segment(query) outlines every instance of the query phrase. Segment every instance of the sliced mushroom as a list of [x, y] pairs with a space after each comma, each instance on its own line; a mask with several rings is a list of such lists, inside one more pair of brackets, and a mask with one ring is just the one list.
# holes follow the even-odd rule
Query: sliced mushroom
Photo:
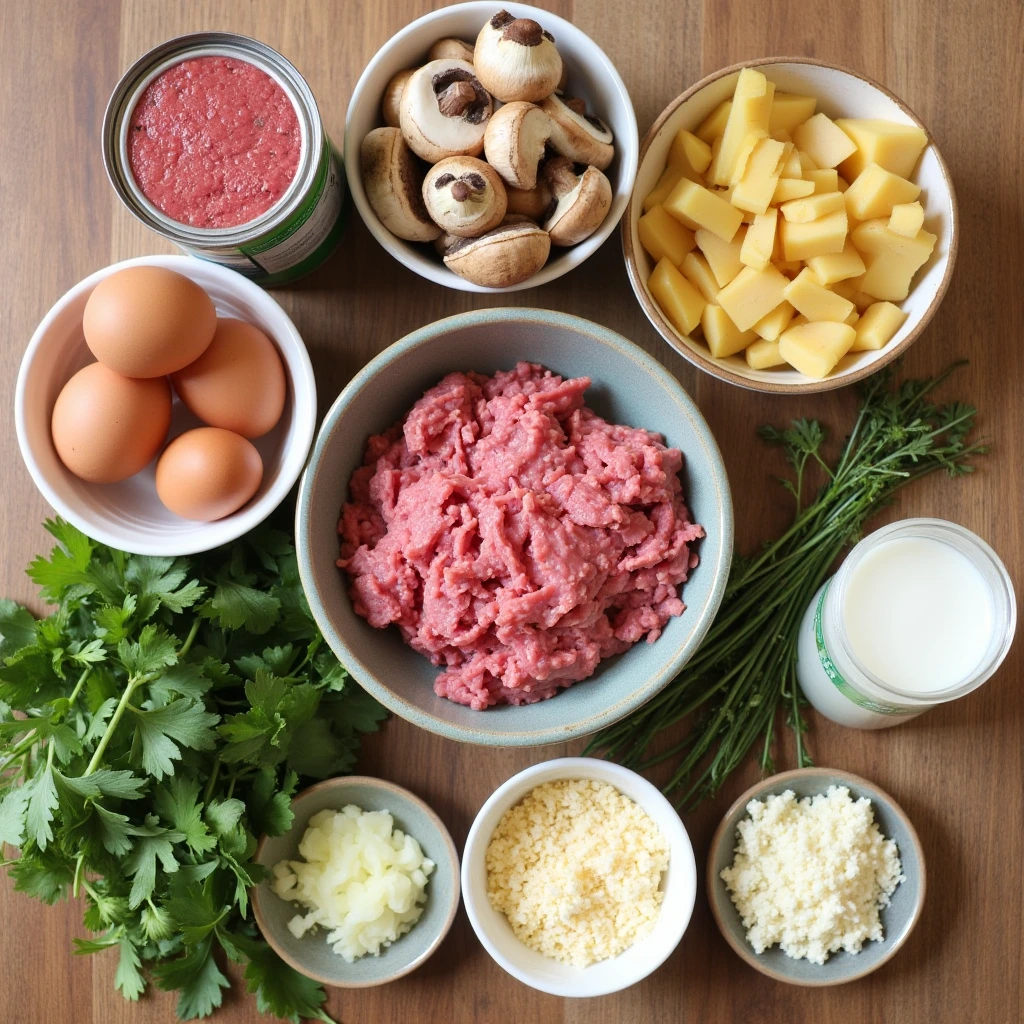
[[455, 155], [477, 155], [482, 151], [485, 128], [492, 111], [492, 100], [474, 73], [473, 64], [457, 59], [433, 60], [413, 73], [403, 89], [400, 106], [400, 126], [405, 139], [416, 154], [431, 163]]
[[520, 100], [538, 102], [553, 92], [562, 77], [562, 60], [556, 48], [553, 36], [532, 19], [515, 17], [502, 9], [483, 26], [477, 38], [473, 60], [477, 75], [484, 86], [494, 97], [504, 102]]
[[436, 251], [443, 259], [454, 246], [462, 241], [460, 237], [446, 232], [442, 232], [433, 244]]
[[497, 226], [505, 216], [507, 201], [505, 188], [495, 169], [477, 158], [460, 156], [442, 159], [428, 171], [423, 184], [423, 198], [428, 214], [445, 232], [461, 237], [479, 236]]
[[485, 131], [484, 148], [487, 161], [495, 168], [505, 183], [511, 187], [530, 190], [536, 186], [538, 170], [550, 132], [550, 124], [545, 113], [534, 104], [522, 101], [514, 101], [502, 106], [492, 114]]
[[471, 239], [461, 239], [451, 246], [444, 258], [444, 264], [461, 277], [483, 287], [504, 288], [520, 283], [537, 273], [546, 262], [550, 249], [550, 239], [544, 230], [531, 221], [515, 219], [503, 224], [484, 235]]
[[576, 163], [591, 165], [603, 171], [610, 163], [614, 156], [613, 136], [606, 124], [597, 117], [587, 114], [583, 99], [562, 97], [553, 94], [545, 99], [541, 105], [551, 122], [550, 145], [555, 151]]
[[559, 155], [548, 160], [544, 168], [545, 177], [557, 201], [553, 212], [544, 224], [553, 245], [564, 247], [574, 245], [591, 235], [605, 219], [612, 203], [612, 192], [609, 180], [598, 168], [589, 165], [581, 175], [577, 175], [571, 161]]
[[400, 130], [392, 126], [373, 129], [363, 140], [360, 152], [361, 175], [367, 197], [374, 212], [385, 227], [399, 238], [411, 241], [433, 241], [440, 233], [440, 229], [430, 218], [424, 205], [421, 192], [424, 170], [406, 143]]
[[531, 190], [524, 190], [513, 188], [507, 188], [507, 213], [506, 218], [514, 214], [522, 215], [538, 223], [542, 222], [551, 216], [555, 207], [555, 200], [552, 192], [546, 181], [539, 180], [535, 188]]
[[474, 46], [458, 38], [448, 37], [436, 41], [428, 52], [428, 61], [444, 59], [458, 59], [472, 63], [474, 56]]
[[391, 78], [386, 87], [383, 96], [381, 106], [382, 118], [387, 126], [398, 128], [400, 124], [400, 102], [405, 85], [416, 69], [411, 67], [400, 71]]

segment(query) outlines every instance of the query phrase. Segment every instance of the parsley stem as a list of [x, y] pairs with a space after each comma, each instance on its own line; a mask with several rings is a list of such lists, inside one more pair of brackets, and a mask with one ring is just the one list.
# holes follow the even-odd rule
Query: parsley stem
[[189, 651], [198, 633], [201, 621], [200, 618], [196, 617], [185, 640], [182, 645], [177, 654], [179, 660], [185, 657]]
[[211, 770], [209, 779], [204, 790], [204, 804], [209, 805], [218, 776], [221, 765], [220, 755], [216, 755], [213, 766]]
[[102, 736], [82, 777], [89, 776], [99, 768], [108, 745], [128, 705], [134, 691], [144, 677], [132, 676], [128, 680], [119, 702]]
[[83, 670], [73, 690], [68, 699], [69, 703], [69, 709], [73, 706], [92, 670], [92, 665]]

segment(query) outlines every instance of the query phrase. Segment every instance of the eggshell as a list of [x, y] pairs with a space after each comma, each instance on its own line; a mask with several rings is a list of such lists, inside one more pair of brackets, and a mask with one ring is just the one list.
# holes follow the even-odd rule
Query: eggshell
[[183, 368], [200, 356], [212, 340], [216, 325], [216, 313], [212, 301], [202, 288], [184, 275], [157, 266], [137, 266], [120, 270], [101, 281], [89, 296], [83, 315], [83, 328], [87, 345], [99, 361], [111, 369], [128, 377], [147, 378], [167, 375]]
[[124, 377], [98, 362], [84, 367], [67, 382], [58, 396], [51, 415], [51, 435], [58, 455], [65, 466], [76, 476], [93, 483], [111, 483], [125, 479], [141, 470], [155, 457], [166, 437], [171, 421], [171, 388], [165, 377], [142, 380]]
[[202, 427], [185, 432], [170, 442], [158, 461], [156, 469], [156, 489], [161, 501], [169, 510], [187, 519], [211, 521], [227, 516], [243, 506], [257, 491], [262, 480], [263, 470], [261, 457], [253, 445], [237, 433], [218, 427]]
[[218, 318], [213, 340], [198, 359], [173, 375], [172, 380], [175, 390], [183, 402], [193, 413], [207, 424], [231, 430], [248, 438], [258, 438], [274, 428], [282, 415], [286, 394], [286, 378], [281, 359], [273, 342], [254, 325], [233, 318]]

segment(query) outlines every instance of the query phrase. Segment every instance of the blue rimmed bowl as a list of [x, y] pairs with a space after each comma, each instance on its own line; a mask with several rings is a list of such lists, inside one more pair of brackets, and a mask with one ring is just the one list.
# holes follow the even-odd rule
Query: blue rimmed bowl
[[[296, 531], [300, 576], [313, 614], [333, 651], [361, 685], [393, 712], [421, 727], [457, 741], [496, 746], [527, 746], [565, 741], [590, 734], [622, 718], [659, 692], [691, 657], [710, 626], [721, 602], [730, 566], [733, 541], [733, 516], [729, 487], [721, 454], [704, 418], [677, 380], [639, 347], [612, 331], [575, 316], [531, 308], [501, 308], [473, 311], [438, 321], [408, 335], [375, 357], [350, 382], [327, 413], [301, 484], [296, 515]], [[546, 701], [521, 707], [503, 706], [479, 712], [434, 695], [433, 682], [439, 670], [404, 643], [397, 629], [376, 630], [353, 611], [344, 574], [335, 566], [339, 551], [337, 524], [351, 474], [361, 463], [367, 438], [399, 420], [422, 394], [450, 372], [474, 370], [490, 374], [523, 360], [539, 363], [566, 377], [590, 376], [587, 404], [607, 420], [657, 431], [684, 453], [683, 489], [691, 514], [708, 533], [699, 545], [700, 563], [682, 589], [687, 611], [670, 621], [655, 644], [639, 643], [624, 654], [601, 663], [593, 676]]]

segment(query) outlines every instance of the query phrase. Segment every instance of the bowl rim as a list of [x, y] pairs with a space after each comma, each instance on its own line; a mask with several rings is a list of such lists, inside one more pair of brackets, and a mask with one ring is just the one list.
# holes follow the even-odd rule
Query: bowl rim
[[[699, 881], [693, 844], [688, 831], [677, 811], [661, 791], [641, 774], [617, 763], [600, 758], [582, 757], [562, 757], [533, 764], [513, 775], [493, 791], [475, 815], [464, 845], [461, 865], [463, 902], [474, 934], [495, 963], [514, 978], [536, 990], [569, 998], [587, 998], [603, 996], [629, 988], [653, 974], [675, 951], [691, 923]], [[490, 837], [482, 835], [484, 819], [497, 807], [504, 804], [507, 811], [543, 782], [531, 783], [533, 778], [558, 770], [557, 776], [543, 781], [561, 781], [579, 778], [579, 771], [598, 772], [602, 779], [622, 792], [615, 780], [629, 779], [631, 785], [638, 785], [643, 795], [640, 800], [623, 793], [649, 815], [651, 805], [658, 805], [669, 812], [672, 828], [666, 831], [656, 822], [669, 843], [670, 859], [681, 852], [688, 853], [682, 866], [693, 895], [686, 915], [681, 915], [669, 939], [643, 964], [643, 972], [620, 984], [598, 986], [594, 992], [566, 993], [563, 989], [538, 983], [535, 977], [509, 960], [492, 941], [477, 911], [478, 902], [486, 900], [486, 894], [477, 895], [471, 883], [472, 866], [485, 856]], [[609, 961], [598, 961], [596, 968]]]
[[611, 237], [629, 205], [640, 160], [639, 131], [635, 109], [627, 88], [615, 65], [600, 46], [582, 28], [546, 9], [516, 2], [511, 5], [522, 12], [519, 16], [531, 16], [550, 26], [556, 34], [579, 35], [593, 48], [595, 60], [601, 64], [612, 91], [619, 95], [626, 121], [626, 147], [616, 146], [616, 156], [622, 161], [622, 148], [632, 149], [633, 157], [629, 166], [622, 162], [622, 185], [613, 194], [612, 207], [599, 228], [589, 237], [551, 257], [539, 271], [524, 281], [502, 288], [481, 286], [460, 277], [441, 263], [436, 263], [410, 247], [415, 244], [399, 238], [385, 228], [368, 203], [359, 173], [361, 140], [354, 137], [353, 121], [357, 103], [362, 102], [367, 80], [394, 45], [413, 36], [429, 24], [446, 21], [470, 8], [481, 15], [481, 28], [496, 7], [487, 0], [471, 0], [432, 10], [405, 25], [381, 44], [367, 63], [353, 88], [347, 110], [343, 145], [345, 172], [354, 205], [371, 235], [391, 257], [419, 276], [447, 288], [473, 293], [502, 295], [540, 286], [558, 279], [585, 262]]
[[[431, 957], [446, 937], [454, 921], [461, 899], [461, 863], [457, 849], [447, 828], [436, 812], [421, 798], [407, 789], [387, 780], [369, 776], [351, 775], [322, 780], [307, 787], [293, 797], [290, 805], [293, 810], [297, 804], [318, 792], [355, 784], [381, 790], [418, 807], [427, 817], [442, 839], [454, 880], [448, 913], [439, 932], [421, 954], [395, 972], [380, 979], [367, 981], [346, 981], [320, 974], [304, 965], [279, 944], [277, 937], [267, 925], [259, 893], [264, 882], [255, 885], [249, 890], [254, 917], [261, 934], [277, 955], [296, 971], [327, 986], [341, 988], [370, 988], [392, 982], [414, 971]], [[253, 857], [254, 863], [259, 863], [266, 844], [270, 838], [264, 833], [259, 838]], [[294, 820], [288, 831], [295, 828]]]
[[656, 304], [648, 297], [638, 269], [631, 228], [634, 203], [643, 201], [634, 188], [622, 217], [620, 228], [623, 253], [632, 290], [643, 311], [664, 341], [692, 364], [712, 376], [745, 389], [767, 394], [809, 394], [834, 390], [862, 380], [904, 354], [929, 324], [949, 287], [959, 245], [959, 209], [952, 177], [935, 139], [913, 109], [884, 85], [867, 75], [834, 62], [795, 56], [774, 56], [753, 59], [732, 64], [709, 74], [691, 86], [669, 103], [647, 131], [639, 149], [638, 172], [653, 141], [679, 106], [719, 79], [748, 68], [787, 64], [800, 64], [830, 69], [860, 80], [877, 90], [898, 106], [914, 124], [926, 132], [949, 195], [950, 219], [950, 239], [943, 275], [935, 294], [906, 338], [863, 367], [840, 376], [829, 376], [822, 380], [809, 379], [795, 383], [755, 380], [737, 373], [723, 362], [678, 343], [673, 329]]
[[[326, 413], [300, 482], [295, 515], [295, 539], [300, 579], [313, 616], [330, 647], [357, 682], [389, 710], [418, 727], [452, 740], [486, 746], [505, 747], [537, 746], [566, 741], [589, 735], [623, 718], [659, 693], [690, 659], [711, 626], [723, 599], [733, 554], [734, 518], [731, 493], [724, 461], [711, 429], [695, 402], [677, 379], [657, 360], [633, 342], [611, 329], [573, 315], [537, 307], [487, 307], [449, 316], [419, 328], [393, 343], [362, 367], [341, 392]], [[533, 730], [496, 733], [486, 729], [452, 724], [409, 703], [375, 680], [372, 672], [353, 651], [336, 628], [316, 588], [309, 541], [312, 495], [323, 455], [343, 413], [362, 390], [396, 358], [453, 332], [485, 323], [525, 322], [543, 326], [568, 328], [615, 349], [661, 380], [690, 414], [690, 421], [704, 448], [719, 511], [715, 525], [720, 537], [717, 561], [706, 565], [713, 577], [708, 599], [702, 610], [694, 608], [693, 629], [669, 663], [640, 686], [608, 708], [572, 726], [547, 726]]]
[[[301, 335], [290, 316], [271, 294], [239, 273], [219, 265], [182, 254], [158, 254], [123, 260], [99, 269], [72, 286], [52, 304], [32, 334], [21, 359], [15, 387], [14, 413], [16, 434], [22, 459], [37, 489], [55, 512], [96, 542], [137, 554], [176, 557], [194, 555], [231, 542], [263, 523], [285, 499], [303, 470], [315, 436], [317, 417], [317, 391], [311, 360]], [[26, 390], [29, 373], [48, 332], [67, 307], [115, 272], [136, 266], [159, 266], [195, 280], [188, 271], [200, 267], [246, 304], [261, 309], [281, 322], [281, 335], [272, 338], [282, 362], [292, 399], [295, 438], [282, 453], [281, 468], [263, 496], [222, 520], [197, 524], [188, 543], [142, 542], [97, 525], [63, 500], [41, 470], [28, 434], [26, 416]], [[217, 530], [231, 520], [231, 529]], [[301, 458], [293, 454], [301, 449]]]
[[[875, 783], [848, 771], [817, 766], [786, 771], [761, 779], [736, 798], [722, 817], [711, 839], [705, 873], [706, 892], [713, 916], [721, 934], [731, 948], [748, 964], [764, 975], [778, 981], [802, 987], [815, 988], [832, 987], [861, 979], [884, 965], [900, 950], [916, 927], [922, 913], [927, 887], [927, 872], [924, 851], [918, 835], [908, 815], [891, 795]], [[737, 937], [722, 918], [714, 895], [720, 881], [715, 870], [716, 856], [726, 839], [727, 821], [750, 801], [794, 779], [838, 779], [847, 784], [874, 793], [900, 821], [910, 838], [919, 867], [913, 912], [902, 931], [877, 961], [850, 975], [839, 978], [823, 978], [819, 981], [797, 979], [768, 965], [743, 941]]]

